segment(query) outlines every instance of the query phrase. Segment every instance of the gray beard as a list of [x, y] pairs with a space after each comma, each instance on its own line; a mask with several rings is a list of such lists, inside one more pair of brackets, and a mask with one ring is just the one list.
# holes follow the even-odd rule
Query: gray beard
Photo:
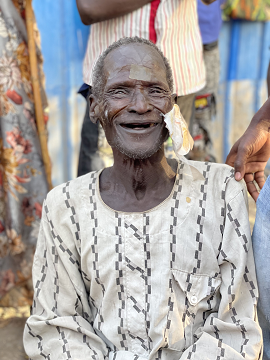
[[133, 151], [129, 150], [118, 138], [114, 140], [114, 143], [112, 147], [116, 148], [119, 151], [124, 155], [129, 158], [135, 160], [144, 160], [151, 157], [152, 156], [162, 147], [163, 143], [162, 139], [157, 140], [155, 144], [151, 147], [153, 148], [147, 150], [143, 152], [141, 152], [137, 149]]
[[[152, 156], [161, 148], [164, 142], [161, 138], [156, 141], [152, 148], [147, 150], [148, 151], [140, 152], [138, 149], [134, 151], [129, 151], [129, 150], [118, 137], [114, 139], [114, 143], [112, 145], [108, 142], [110, 146], [113, 148], [115, 148], [124, 155], [130, 159], [135, 160], [144, 160], [151, 157]], [[105, 125], [107, 120], [108, 121], [107, 117], [106, 110], [102, 113], [101, 120]], [[107, 107], [103, 105], [105, 109]], [[108, 141], [107, 138], [105, 139]]]

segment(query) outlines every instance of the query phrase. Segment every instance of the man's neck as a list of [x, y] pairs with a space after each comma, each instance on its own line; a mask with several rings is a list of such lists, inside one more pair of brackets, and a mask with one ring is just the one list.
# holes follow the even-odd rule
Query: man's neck
[[162, 147], [159, 151], [149, 158], [141, 160], [128, 158], [117, 150], [114, 151], [114, 164], [112, 168], [105, 169], [101, 175], [100, 180], [100, 191], [103, 201], [109, 206], [115, 210], [129, 212], [139, 212], [148, 210], [158, 205], [168, 197], [173, 187], [176, 173], [176, 166], [173, 168], [169, 165], [164, 155], [164, 148]]

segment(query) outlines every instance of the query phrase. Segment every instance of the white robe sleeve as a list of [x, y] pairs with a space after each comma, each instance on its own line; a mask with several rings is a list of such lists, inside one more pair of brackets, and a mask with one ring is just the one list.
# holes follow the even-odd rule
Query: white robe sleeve
[[[256, 308], [258, 297], [258, 292], [254, 262], [251, 240], [247, 207], [247, 202], [245, 198], [245, 191], [242, 184], [235, 184], [234, 178], [232, 181], [233, 185], [227, 187], [225, 195], [226, 202], [224, 227], [222, 228], [223, 234], [223, 239], [218, 258], [221, 278], [220, 297], [221, 297], [219, 307], [217, 312], [212, 312], [206, 319], [204, 326], [197, 330], [196, 334], [199, 339], [182, 354], [181, 360], [187, 359], [196, 360], [239, 360], [252, 360], [256, 360], [262, 352], [262, 339], [261, 330], [258, 324]], [[235, 187], [238, 187], [238, 191], [235, 195]]]
[[47, 206], [44, 202], [40, 231], [33, 266], [33, 275], [34, 297], [31, 317], [27, 320], [24, 333], [24, 344], [26, 352], [32, 360], [42, 359], [57, 360], [66, 359], [78, 360], [85, 359], [104, 359], [108, 352], [108, 349], [102, 339], [95, 334], [91, 325], [93, 318], [88, 301], [89, 297], [85, 288], [80, 270], [78, 253], [76, 256], [76, 251], [65, 245], [64, 241], [60, 238], [54, 225], [48, 218], [46, 212]]

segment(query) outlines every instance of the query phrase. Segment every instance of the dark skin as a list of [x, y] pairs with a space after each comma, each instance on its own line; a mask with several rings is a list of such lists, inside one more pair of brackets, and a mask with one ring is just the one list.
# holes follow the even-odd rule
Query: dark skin
[[249, 126], [242, 137], [234, 144], [226, 160], [227, 164], [235, 168], [235, 179], [239, 181], [244, 178], [245, 182], [246, 182], [248, 191], [255, 201], [257, 200], [259, 193], [254, 183], [254, 179], [261, 190], [265, 182], [264, 171], [268, 160], [270, 156], [270, 97], [254, 116]]
[[[104, 169], [100, 177], [100, 193], [104, 202], [114, 210], [128, 212], [143, 212], [155, 207], [165, 200], [170, 194], [174, 184], [176, 173], [176, 163], [171, 167], [165, 159], [163, 142], [168, 138], [168, 131], [165, 126], [164, 119], [162, 115], [170, 111], [175, 103], [176, 94], [171, 94], [166, 77], [166, 70], [161, 56], [150, 45], [140, 44], [129, 44], [112, 51], [105, 59], [104, 74], [106, 82], [102, 99], [97, 99], [94, 95], [90, 95], [90, 117], [93, 122], [100, 120], [105, 132], [106, 137], [113, 150], [114, 163], [112, 167]], [[131, 70], [136, 65], [146, 77], [144, 81], [141, 74], [132, 79]]]
[[[125, 15], [134, 11], [153, 1], [154, 0], [138, 0], [134, 1], [126, 0], [76, 0], [78, 9], [82, 22], [86, 25], [90, 25], [99, 22], [119, 17]], [[202, 2], [208, 5], [216, 0], [202, 0]]]

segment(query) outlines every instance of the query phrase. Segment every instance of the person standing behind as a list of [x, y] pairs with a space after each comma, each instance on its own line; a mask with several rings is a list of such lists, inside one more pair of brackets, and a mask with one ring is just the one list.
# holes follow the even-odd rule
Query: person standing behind
[[[93, 0], [77, 0], [77, 5], [83, 24], [92, 25], [85, 57], [83, 69], [84, 84], [81, 90], [85, 97], [89, 97], [89, 90], [92, 84], [92, 70], [100, 54], [112, 43], [123, 37], [137, 36], [150, 40], [160, 48], [168, 59], [171, 65], [175, 82], [175, 91], [179, 97], [177, 101], [183, 115], [187, 122], [191, 119], [195, 93], [205, 86], [205, 71], [202, 53], [202, 46], [197, 16], [197, 5], [196, 0], [140, 0], [132, 2], [128, 0], [101, 0], [97, 2]], [[78, 171], [79, 176], [103, 166], [97, 155], [98, 145], [98, 127], [92, 124], [89, 118], [89, 104], [86, 110], [83, 126]], [[204, 0], [205, 5], [216, 0]]]
[[211, 122], [214, 115], [216, 115], [216, 101], [220, 70], [220, 63], [218, 43], [218, 39], [222, 24], [222, 12], [221, 7], [225, 0], [218, 0], [208, 6], [197, 0], [199, 26], [201, 34], [203, 46], [203, 55], [206, 71], [206, 86], [196, 94], [195, 105], [195, 114], [192, 120], [191, 129], [195, 142], [193, 150], [190, 155], [193, 160], [210, 161], [217, 161], [216, 155], [213, 148], [213, 127]]
[[[263, 334], [264, 343], [263, 356], [263, 360], [270, 360], [270, 309], [269, 304], [270, 288], [269, 267], [265, 264], [269, 264], [270, 256], [270, 177], [269, 175], [259, 194], [256, 199], [256, 217], [252, 237], [257, 277], [260, 297], [258, 303], [258, 318]], [[267, 77], [268, 99], [270, 94], [270, 64], [269, 62]], [[250, 185], [255, 187], [252, 179], [249, 179]], [[270, 128], [270, 124], [268, 124], [268, 133]], [[257, 193], [257, 187], [254, 192]]]
[[256, 203], [257, 206], [256, 217], [252, 238], [256, 268], [257, 277], [260, 297], [258, 303], [258, 319], [263, 332], [264, 344], [264, 349], [263, 360], [270, 360], [270, 312], [269, 303], [270, 289], [269, 266], [265, 266], [270, 262], [270, 253], [269, 249], [270, 241], [270, 176], [269, 176], [261, 191]]
[[[41, 217], [42, 203], [49, 190], [37, 128], [37, 119], [35, 113], [36, 104], [34, 99], [33, 84], [30, 63], [30, 38], [27, 33], [25, 15], [27, 10], [26, 1], [10, 0], [0, 0], [0, 7], [0, 308], [24, 306], [31, 305], [33, 293], [31, 275], [33, 255], [35, 250]], [[35, 34], [36, 51], [39, 68], [38, 80], [42, 97], [42, 112], [44, 119], [48, 120], [46, 111], [47, 101], [43, 85], [42, 57], [39, 45], [38, 31], [36, 29]]]

